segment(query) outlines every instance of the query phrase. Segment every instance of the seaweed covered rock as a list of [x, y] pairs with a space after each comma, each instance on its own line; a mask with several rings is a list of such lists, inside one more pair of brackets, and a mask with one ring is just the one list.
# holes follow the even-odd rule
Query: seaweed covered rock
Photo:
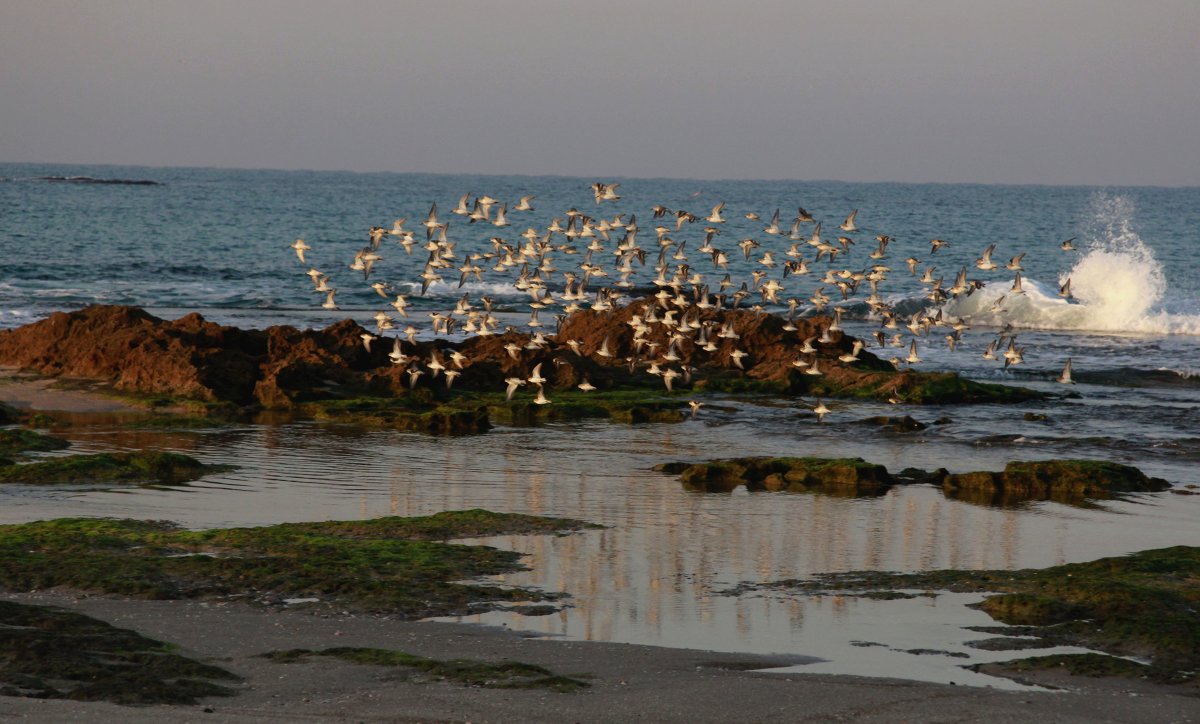
[[464, 579], [521, 570], [519, 553], [489, 547], [443, 543], [446, 538], [509, 534], [552, 534], [595, 527], [581, 521], [467, 510], [413, 518], [388, 517], [353, 521], [330, 521], [193, 531], [162, 521], [73, 518], [0, 526], [0, 590], [25, 591], [57, 587], [152, 599], [231, 599], [267, 605], [281, 604], [291, 597], [315, 598], [341, 611], [347, 608], [392, 613], [408, 618], [479, 612], [504, 601], [551, 601], [555, 593], [460, 582]]
[[237, 693], [224, 684], [238, 681], [239, 677], [219, 667], [187, 658], [174, 651], [172, 646], [79, 613], [0, 600], [0, 695], [83, 701], [107, 701], [119, 704], [194, 704], [200, 697], [229, 696]]
[[125, 483], [134, 484], [178, 484], [197, 479], [208, 473], [229, 469], [225, 467], [204, 465], [188, 455], [159, 451], [135, 451], [57, 457], [36, 462], [0, 467], [0, 483], [47, 484]]
[[12, 455], [27, 452], [40, 452], [57, 450], [69, 447], [70, 443], [63, 439], [38, 433], [31, 430], [20, 428], [0, 429], [0, 455]]
[[1115, 494], [1137, 492], [1160, 492], [1170, 488], [1170, 484], [1164, 480], [1147, 476], [1135, 467], [1110, 462], [1087, 460], [1051, 460], [1031, 462], [1009, 462], [1003, 472], [975, 472], [945, 475], [942, 486], [948, 496], [979, 502], [998, 504], [1015, 501], [1038, 500], [1053, 500], [1063, 502], [1110, 498]]
[[743, 484], [750, 490], [806, 492], [810, 491], [852, 496], [881, 494], [896, 482], [883, 466], [869, 463], [859, 458], [783, 458], [743, 458], [719, 460], [692, 464], [673, 463], [657, 466], [656, 470], [680, 475], [681, 484], [690, 489], [712, 492], [717, 491], [729, 491]]
[[1146, 476], [1138, 469], [1116, 463], [1080, 460], [1058, 460], [1009, 463], [1002, 472], [982, 471], [952, 474], [941, 468], [931, 472], [908, 467], [893, 476], [884, 466], [866, 462], [859, 458], [772, 458], [750, 457], [693, 462], [671, 462], [655, 466], [656, 471], [677, 475], [686, 488], [699, 491], [726, 492], [743, 485], [752, 490], [783, 491], [809, 491], [848, 495], [879, 495], [896, 485], [926, 484], [940, 487], [946, 496], [967, 502], [989, 505], [1001, 505], [1034, 500], [1049, 500], [1078, 505], [1088, 500], [1112, 498], [1125, 493], [1158, 492], [1170, 489], [1168, 481]]
[[[1043, 569], [1001, 570], [944, 570], [915, 573], [891, 573], [872, 571], [821, 574], [808, 579], [770, 584], [767, 588], [799, 591], [808, 594], [818, 592], [866, 594], [899, 589], [967, 591], [988, 593], [978, 607], [1007, 627], [986, 630], [992, 633], [1038, 637], [1043, 646], [1077, 646], [1116, 655], [1150, 660], [1148, 666], [1110, 666], [1106, 659], [1061, 659], [1054, 662], [1087, 675], [1143, 675], [1165, 682], [1195, 682], [1200, 671], [1200, 547], [1176, 546], [1086, 562], [1061, 565]], [[982, 665], [985, 670], [1013, 669], [1017, 662]], [[1047, 664], [1047, 660], [1034, 660], [1019, 668], [1031, 668]]]

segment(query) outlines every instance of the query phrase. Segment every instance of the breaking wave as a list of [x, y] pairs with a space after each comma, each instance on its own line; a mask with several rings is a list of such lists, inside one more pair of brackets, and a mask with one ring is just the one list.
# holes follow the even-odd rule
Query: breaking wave
[[1060, 299], [1055, 288], [1046, 289], [1043, 282], [1027, 278], [1022, 281], [1025, 294], [1011, 294], [1007, 285], [994, 283], [969, 296], [949, 301], [945, 307], [946, 314], [969, 318], [976, 323], [1000, 326], [1007, 324], [1020, 328], [1154, 334], [1200, 335], [1200, 314], [1177, 314], [1164, 311], [1159, 306], [1168, 287], [1162, 265], [1132, 227], [1133, 205], [1127, 197], [1098, 195], [1093, 199], [1091, 220], [1085, 236], [1087, 246], [1078, 262], [1058, 279], [1059, 286], [1070, 280], [1073, 300]]

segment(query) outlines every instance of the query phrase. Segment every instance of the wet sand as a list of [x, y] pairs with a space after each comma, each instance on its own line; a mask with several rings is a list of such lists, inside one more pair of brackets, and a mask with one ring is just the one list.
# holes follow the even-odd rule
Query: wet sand
[[38, 412], [97, 413], [132, 412], [142, 410], [126, 402], [82, 389], [69, 389], [58, 386], [58, 380], [20, 372], [17, 368], [0, 366], [0, 401], [13, 407]]
[[[323, 618], [298, 610], [258, 610], [243, 605], [176, 601], [130, 601], [52, 593], [5, 595], [5, 600], [66, 607], [180, 646], [184, 654], [211, 661], [245, 678], [237, 696], [212, 698], [193, 706], [123, 707], [109, 704], [0, 697], [0, 720], [174, 722], [197, 721], [510, 721], [514, 722], [743, 721], [917, 721], [1200, 722], [1200, 701], [1194, 688], [1163, 688], [1135, 681], [1069, 680], [1070, 692], [1020, 692], [840, 676], [767, 674], [744, 670], [748, 667], [786, 665], [796, 660], [631, 645], [530, 639], [508, 630], [454, 624], [397, 621], [383, 617], [347, 615]], [[471, 688], [454, 683], [410, 683], [388, 669], [322, 659], [319, 663], [279, 664], [255, 656], [273, 649], [378, 646], [439, 658], [506, 659], [541, 665], [561, 674], [587, 677], [592, 686], [578, 693]]]

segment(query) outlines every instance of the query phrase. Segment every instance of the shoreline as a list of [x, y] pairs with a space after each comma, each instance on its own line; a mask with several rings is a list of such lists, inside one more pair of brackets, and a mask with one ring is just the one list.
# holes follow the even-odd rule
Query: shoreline
[[[1172, 689], [1142, 681], [1066, 678], [1051, 674], [1038, 674], [1039, 683], [1071, 687], [1070, 691], [1011, 691], [848, 676], [761, 673], [746, 668], [794, 664], [797, 658], [745, 655], [611, 643], [534, 639], [507, 630], [457, 623], [399, 621], [386, 617], [355, 615], [321, 617], [299, 610], [263, 610], [242, 604], [131, 600], [73, 595], [64, 591], [1, 595], [2, 600], [67, 608], [178, 645], [182, 652], [220, 665], [245, 678], [234, 698], [211, 697], [194, 706], [125, 707], [106, 703], [0, 697], [0, 718], [33, 721], [119, 720], [130, 722], [184, 722], [211, 716], [219, 721], [632, 721], [793, 721], [842, 719], [862, 721], [971, 721], [1038, 720], [1070, 722], [1184, 722], [1200, 720], [1200, 703], [1188, 688]], [[508, 659], [545, 666], [564, 675], [586, 677], [591, 687], [569, 694], [538, 690], [476, 688], [442, 682], [418, 683], [404, 680], [388, 669], [324, 659], [320, 663], [280, 664], [256, 656], [269, 650], [369, 645], [440, 658]]]

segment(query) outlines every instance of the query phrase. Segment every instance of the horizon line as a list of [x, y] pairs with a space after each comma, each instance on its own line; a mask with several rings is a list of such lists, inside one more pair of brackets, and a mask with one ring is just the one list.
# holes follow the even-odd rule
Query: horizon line
[[823, 183], [877, 185], [902, 185], [925, 186], [945, 185], [1077, 188], [1136, 188], [1189, 189], [1200, 188], [1200, 184], [1106, 183], [1102, 184], [1027, 182], [865, 180], [826, 178], [760, 177], [727, 178], [678, 176], [592, 175], [585, 176], [557, 173], [509, 173], [375, 170], [367, 171], [339, 168], [286, 168], [259, 166], [178, 165], [102, 163], [82, 163], [0, 160], [0, 165], [59, 166], [70, 167], [129, 168], [245, 171], [292, 173], [336, 173], [361, 175], [434, 176], [456, 176], [585, 179], [594, 178], [647, 181], [688, 181], [702, 183], [733, 183], [768, 182]]

